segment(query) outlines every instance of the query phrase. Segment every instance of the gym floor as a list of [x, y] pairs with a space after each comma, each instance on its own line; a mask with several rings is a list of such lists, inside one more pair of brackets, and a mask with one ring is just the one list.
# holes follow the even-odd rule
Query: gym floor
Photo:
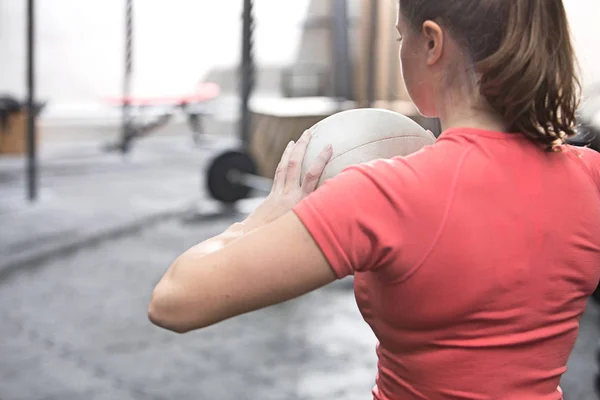
[[[0, 257], [0, 400], [195, 399], [369, 399], [376, 371], [375, 340], [356, 308], [349, 280], [341, 281], [296, 300], [243, 316], [195, 333], [180, 336], [152, 327], [146, 317], [146, 307], [153, 286], [170, 263], [181, 251], [206, 238], [220, 232], [241, 217], [223, 215], [208, 221], [191, 221], [183, 216], [170, 217], [160, 222], [139, 223], [135, 230], [81, 243], [78, 249], [33, 257], [21, 265], [13, 260], [26, 259], [21, 249], [55, 241], [52, 235], [70, 239], [84, 237], [101, 221], [129, 222], [133, 214], [146, 221], [155, 213], [182, 208], [182, 198], [194, 202], [198, 186], [198, 167], [208, 155], [207, 151], [190, 152], [182, 143], [169, 145], [151, 140], [137, 149], [137, 157], [124, 168], [98, 155], [97, 165], [102, 165], [104, 173], [92, 173], [88, 156], [68, 167], [87, 171], [81, 174], [52, 173], [43, 179], [43, 193], [53, 192], [41, 205], [28, 209], [0, 201], [0, 254], [14, 254], [12, 260]], [[581, 323], [579, 340], [562, 383], [567, 400], [596, 400], [593, 384], [597, 369], [594, 359], [594, 350], [600, 334], [600, 309], [591, 301]], [[0, 198], [20, 197], [22, 182], [11, 181], [9, 165], [0, 163]], [[46, 171], [53, 169], [49, 159]], [[52, 224], [56, 232], [47, 231]]]

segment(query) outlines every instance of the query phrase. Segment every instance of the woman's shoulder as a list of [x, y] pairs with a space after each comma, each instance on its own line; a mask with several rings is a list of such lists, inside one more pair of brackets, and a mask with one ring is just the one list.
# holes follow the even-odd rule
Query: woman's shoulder
[[416, 180], [421, 180], [420, 184], [437, 180], [445, 180], [449, 175], [453, 175], [460, 166], [461, 161], [469, 151], [469, 147], [450, 142], [439, 140], [433, 144], [426, 146], [419, 150], [408, 155], [395, 157], [388, 159], [376, 159], [372, 161], [350, 167], [361, 173], [370, 177], [379, 178], [387, 178], [395, 181]]
[[597, 151], [590, 148], [584, 147], [580, 148], [577, 149], [581, 150], [582, 158], [597, 169], [600, 169], [600, 152]]
[[411, 204], [433, 206], [440, 205], [452, 192], [457, 182], [456, 176], [461, 172], [461, 159], [466, 152], [457, 148], [450, 148], [442, 143], [435, 143], [407, 156], [401, 156], [388, 159], [377, 159], [366, 163], [354, 165], [343, 170], [344, 180], [354, 187], [353, 192], [371, 196], [377, 196], [385, 198], [393, 202], [402, 202], [407, 205]]
[[600, 153], [592, 149], [583, 147], [585, 148], [577, 148], [577, 151], [581, 159], [585, 165], [590, 175], [594, 181], [599, 191], [600, 191]]

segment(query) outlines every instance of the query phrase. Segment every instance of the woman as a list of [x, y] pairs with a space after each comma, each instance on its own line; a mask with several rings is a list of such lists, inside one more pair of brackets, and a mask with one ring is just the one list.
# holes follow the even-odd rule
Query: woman
[[299, 296], [348, 275], [353, 275], [358, 306], [377, 336], [378, 373], [373, 394], [375, 399], [561, 399], [559, 381], [577, 336], [579, 319], [600, 277], [600, 155], [591, 150], [571, 148], [562, 143], [574, 134], [578, 87], [568, 24], [562, 0], [399, 0], [398, 28], [403, 77], [410, 97], [423, 115], [440, 118], [444, 132], [436, 143], [411, 156], [351, 167], [315, 191], [315, 183], [332, 151], [326, 148], [301, 186], [299, 169], [310, 132], [285, 151], [269, 198], [243, 222], [185, 252], [174, 263], [154, 291], [148, 315], [155, 324], [177, 332], [186, 332]]

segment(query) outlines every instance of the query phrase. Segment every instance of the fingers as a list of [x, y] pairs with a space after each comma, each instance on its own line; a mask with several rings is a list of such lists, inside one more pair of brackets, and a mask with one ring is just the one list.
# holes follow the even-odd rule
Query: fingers
[[287, 170], [285, 178], [285, 190], [292, 190], [298, 187], [299, 185], [301, 173], [301, 166], [311, 135], [310, 131], [306, 130], [302, 135], [298, 141], [293, 147], [287, 166]]
[[324, 170], [332, 155], [332, 146], [328, 144], [324, 149], [318, 156], [306, 174], [303, 181], [302, 187], [302, 191], [306, 194], [313, 192], [316, 188]]
[[287, 169], [292, 151], [294, 147], [294, 141], [290, 141], [284, 151], [281, 159], [277, 167], [272, 188], [272, 192], [281, 192], [285, 189], [285, 184]]

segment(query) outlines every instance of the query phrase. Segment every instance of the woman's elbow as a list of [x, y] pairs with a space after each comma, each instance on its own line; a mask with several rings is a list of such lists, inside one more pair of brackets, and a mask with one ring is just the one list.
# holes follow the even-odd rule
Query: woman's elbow
[[161, 289], [160, 284], [155, 289], [149, 304], [147, 313], [150, 322], [157, 326], [173, 332], [181, 334], [189, 332], [191, 329], [183, 324], [177, 317], [177, 314], [172, 297], [167, 291]]

